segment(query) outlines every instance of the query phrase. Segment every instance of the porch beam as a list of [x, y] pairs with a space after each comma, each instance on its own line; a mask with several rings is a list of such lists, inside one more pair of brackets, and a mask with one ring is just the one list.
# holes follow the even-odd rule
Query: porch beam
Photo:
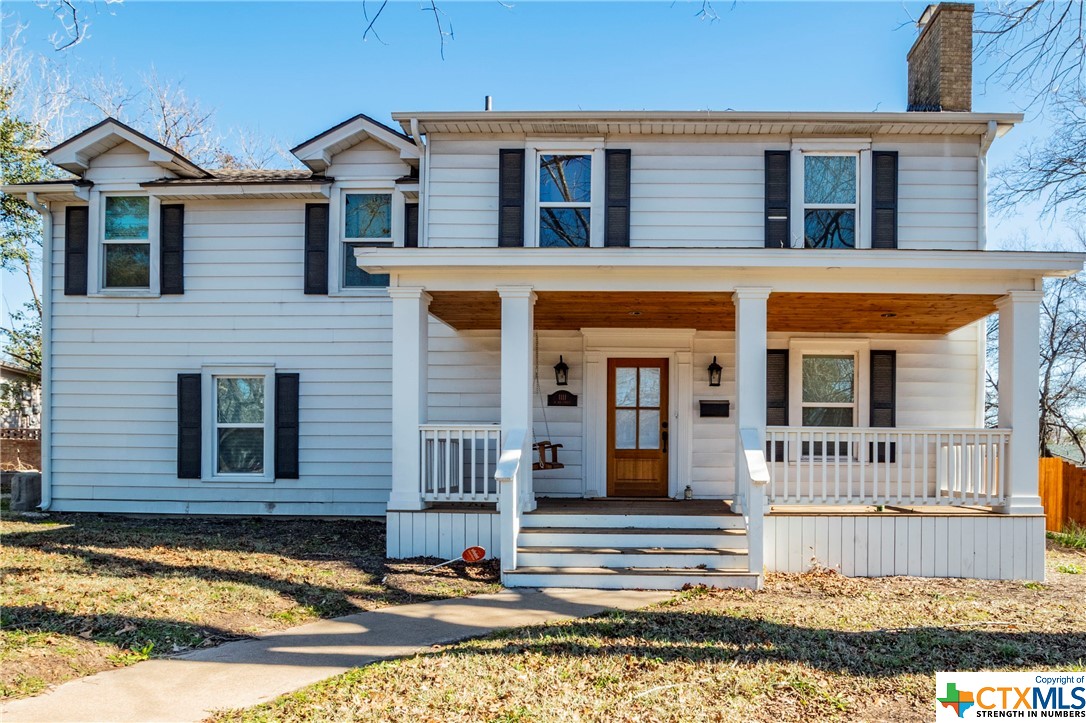
[[419, 426], [427, 420], [428, 392], [428, 310], [431, 298], [421, 287], [391, 287], [388, 292], [392, 302], [392, 488], [388, 505], [389, 510], [421, 510], [425, 506], [421, 496], [420, 485], [421, 472], [419, 442]]
[[1039, 494], [1038, 465], [1039, 435], [1038, 380], [1040, 360], [1039, 347], [1040, 305], [1043, 295], [1042, 291], [1013, 291], [996, 302], [999, 313], [998, 379], [999, 427], [1012, 429], [1005, 468], [1005, 503], [1000, 511], [1009, 514], [1044, 514]]
[[767, 307], [771, 289], [766, 287], [742, 287], [736, 289], [732, 296], [735, 308], [735, 356], [736, 402], [735, 478], [738, 492], [741, 476], [747, 473], [740, 451], [744, 449], [739, 434], [744, 429], [755, 429], [764, 445], [766, 421], [766, 359], [767, 337]]
[[497, 288], [501, 301], [501, 426], [503, 439], [508, 439], [515, 430], [525, 430], [520, 482], [522, 511], [535, 509], [531, 464], [532, 455], [533, 427], [534, 316], [536, 295], [530, 286], [510, 286]]

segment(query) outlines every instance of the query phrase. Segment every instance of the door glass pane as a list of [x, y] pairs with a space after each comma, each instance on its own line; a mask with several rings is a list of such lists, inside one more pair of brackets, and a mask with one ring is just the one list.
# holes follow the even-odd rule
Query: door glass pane
[[660, 414], [658, 410], [639, 410], [639, 432], [638, 449], [659, 449], [660, 445]]
[[105, 245], [105, 287], [110, 288], [148, 288], [150, 283], [150, 245], [145, 243], [110, 243]]
[[852, 204], [856, 202], [856, 156], [828, 156], [806, 155], [804, 159], [804, 202], [811, 204]]
[[855, 248], [855, 211], [842, 209], [820, 209], [805, 211], [805, 248]]
[[540, 155], [539, 201], [543, 202], [575, 202], [588, 203], [591, 199], [591, 157], [587, 155]]
[[637, 446], [636, 442], [637, 432], [637, 411], [632, 409], [620, 409], [615, 411], [615, 449], [635, 449]]
[[660, 405], [660, 368], [646, 368], [640, 369], [640, 389], [639, 406], [644, 407], [654, 407], [658, 408]]
[[262, 377], [244, 378], [221, 378], [216, 378], [217, 410], [218, 422], [222, 424], [249, 423], [264, 424], [264, 381]]
[[346, 238], [391, 238], [391, 194], [346, 194], [345, 234]]
[[849, 407], [804, 407], [803, 414], [803, 426], [849, 427], [853, 426], [853, 409]]
[[578, 208], [545, 207], [540, 209], [540, 233], [539, 246], [544, 247], [585, 247], [589, 246], [590, 224], [590, 209], [586, 207]]
[[219, 428], [218, 433], [218, 473], [264, 473], [264, 428]]
[[637, 368], [616, 368], [616, 382], [615, 407], [632, 407], [637, 406]]
[[854, 399], [855, 360], [852, 355], [804, 355], [802, 362], [803, 403], [852, 403]]

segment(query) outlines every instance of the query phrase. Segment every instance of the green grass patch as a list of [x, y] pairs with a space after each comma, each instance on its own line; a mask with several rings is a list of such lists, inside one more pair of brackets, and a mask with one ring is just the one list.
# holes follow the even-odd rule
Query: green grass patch
[[1081, 524], [1074, 521], [1068, 521], [1062, 532], [1048, 532], [1047, 535], [1049, 539], [1065, 546], [1082, 550], [1086, 550], [1086, 525]]

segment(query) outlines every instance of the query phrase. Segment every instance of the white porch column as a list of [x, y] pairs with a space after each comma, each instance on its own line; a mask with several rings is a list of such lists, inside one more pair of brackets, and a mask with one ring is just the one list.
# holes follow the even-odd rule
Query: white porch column
[[741, 430], [753, 428], [764, 445], [766, 418], [766, 359], [767, 337], [767, 300], [772, 289], [761, 287], [739, 287], [733, 294], [736, 320], [735, 348], [736, 404], [735, 472], [736, 492], [740, 492], [740, 478], [745, 472], [742, 450]]
[[512, 430], [521, 429], [526, 431], [522, 458], [524, 465], [521, 470], [522, 510], [535, 509], [535, 502], [531, 471], [533, 429], [534, 315], [535, 294], [530, 286], [511, 286], [497, 288], [501, 301], [501, 424], [503, 440], [508, 438]]
[[392, 489], [388, 505], [389, 510], [419, 510], [425, 508], [420, 493], [420, 470], [419, 427], [427, 418], [428, 342], [428, 309], [431, 298], [421, 287], [391, 287], [388, 292], [392, 300]]
[[1001, 511], [1010, 514], [1044, 514], [1039, 493], [1038, 455], [1039, 419], [1038, 379], [1040, 362], [1039, 338], [1041, 291], [1012, 291], [996, 302], [999, 314], [998, 383], [999, 427], [1012, 429], [1005, 465], [1005, 504]]

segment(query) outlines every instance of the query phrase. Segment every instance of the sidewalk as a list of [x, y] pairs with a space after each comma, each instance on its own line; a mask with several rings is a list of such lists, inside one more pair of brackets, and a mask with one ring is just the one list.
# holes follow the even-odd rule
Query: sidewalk
[[641, 591], [525, 590], [398, 606], [313, 623], [288, 630], [167, 659], [158, 659], [68, 682], [40, 696], [6, 703], [0, 709], [0, 718], [6, 723], [41, 721], [50, 723], [144, 721], [200, 721], [215, 709], [248, 707], [377, 660], [411, 655], [437, 644], [445, 644], [507, 628], [591, 615], [607, 609], [636, 609], [668, 598], [674, 593]]

